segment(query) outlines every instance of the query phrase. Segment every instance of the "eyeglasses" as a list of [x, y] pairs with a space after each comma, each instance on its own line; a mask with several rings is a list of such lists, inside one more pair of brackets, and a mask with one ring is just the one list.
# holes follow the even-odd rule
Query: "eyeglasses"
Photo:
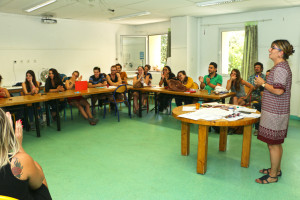
[[282, 49], [278, 48], [277, 48], [273, 46], [274, 47], [270, 47], [273, 49], [277, 49], [278, 51], [282, 51]]

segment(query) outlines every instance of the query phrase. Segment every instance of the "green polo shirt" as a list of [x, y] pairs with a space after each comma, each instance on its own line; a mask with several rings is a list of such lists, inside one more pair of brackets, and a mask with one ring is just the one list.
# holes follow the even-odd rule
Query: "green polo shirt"
[[222, 85], [222, 80], [223, 80], [221, 75], [220, 75], [216, 73], [217, 74], [213, 77], [211, 79], [209, 75], [205, 75], [204, 78], [204, 84], [206, 85], [204, 89], [207, 90], [215, 90], [212, 88], [208, 85], [207, 86], [206, 78], [210, 78], [210, 83], [214, 85], [217, 85], [218, 83]]

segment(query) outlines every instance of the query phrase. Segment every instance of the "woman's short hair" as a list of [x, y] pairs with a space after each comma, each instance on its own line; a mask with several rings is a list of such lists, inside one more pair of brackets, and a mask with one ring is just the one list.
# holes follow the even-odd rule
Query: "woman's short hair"
[[149, 70], [150, 72], [151, 66], [148, 64], [146, 64], [144, 68], [146, 68], [146, 66]]
[[282, 50], [284, 54], [283, 55], [283, 59], [286, 60], [288, 59], [290, 55], [292, 55], [295, 51], [293, 47], [294, 46], [290, 44], [288, 40], [276, 40], [274, 41], [273, 41], [271, 46], [275, 45], [279, 46], [277, 47]]
[[3, 110], [0, 107], [0, 169], [7, 164], [10, 163], [10, 159], [19, 151], [20, 146], [15, 135], [12, 125], [11, 126], [10, 121]]

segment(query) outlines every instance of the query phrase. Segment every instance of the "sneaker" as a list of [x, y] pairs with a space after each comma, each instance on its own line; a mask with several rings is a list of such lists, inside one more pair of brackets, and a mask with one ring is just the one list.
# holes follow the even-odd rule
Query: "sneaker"
[[257, 136], [258, 134], [258, 130], [255, 130], [253, 134], [255, 135], [253, 136]]

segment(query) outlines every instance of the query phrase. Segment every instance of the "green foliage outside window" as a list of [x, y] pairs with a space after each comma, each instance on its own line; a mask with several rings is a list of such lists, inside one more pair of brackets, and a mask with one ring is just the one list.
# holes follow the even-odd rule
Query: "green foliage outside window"
[[238, 69], [241, 71], [243, 57], [244, 39], [244, 31], [233, 31], [229, 40], [229, 60], [228, 73], [230, 74], [233, 68], [234, 69]]
[[167, 61], [167, 50], [168, 36], [166, 35], [161, 35], [161, 62], [162, 66], [165, 66]]

